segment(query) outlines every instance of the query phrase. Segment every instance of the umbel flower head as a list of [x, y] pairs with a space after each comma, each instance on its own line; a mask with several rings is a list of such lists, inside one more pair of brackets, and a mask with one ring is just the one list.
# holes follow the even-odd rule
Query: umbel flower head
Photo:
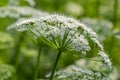
[[[104, 74], [103, 73], [98, 71], [94, 71], [80, 67], [81, 66], [72, 65], [70, 66], [69, 66], [66, 68], [62, 70], [58, 71], [55, 73], [55, 77], [54, 80], [110, 80], [112, 79], [108, 79], [110, 78]], [[48, 74], [46, 77], [49, 76]]]
[[96, 33], [91, 30], [91, 29], [87, 27], [83, 24], [76, 20], [72, 18], [67, 17], [58, 15], [48, 15], [43, 17], [31, 19], [21, 21], [17, 23], [16, 24], [17, 27], [14, 27], [19, 31], [26, 31], [26, 30], [31, 32], [35, 35], [42, 41], [50, 46], [59, 50], [61, 50], [61, 52], [76, 56], [80, 56], [81, 54], [86, 55], [87, 52], [90, 51], [91, 47], [90, 48], [89, 40], [91, 40], [96, 46], [98, 50], [98, 54], [107, 67], [111, 68], [111, 63], [108, 57], [104, 52], [103, 47], [98, 40], [97, 37]]

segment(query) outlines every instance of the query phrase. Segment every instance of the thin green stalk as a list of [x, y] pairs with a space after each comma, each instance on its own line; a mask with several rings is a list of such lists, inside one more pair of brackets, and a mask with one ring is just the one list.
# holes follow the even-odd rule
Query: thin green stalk
[[37, 80], [37, 78], [39, 70], [40, 62], [40, 58], [41, 48], [39, 44], [38, 45], [39, 49], [38, 50], [38, 54], [36, 64], [35, 72], [34, 76], [34, 80]]
[[53, 80], [54, 75], [58, 62], [62, 52], [61, 51], [60, 49], [57, 56], [57, 57], [53, 66], [53, 67], [49, 80]]

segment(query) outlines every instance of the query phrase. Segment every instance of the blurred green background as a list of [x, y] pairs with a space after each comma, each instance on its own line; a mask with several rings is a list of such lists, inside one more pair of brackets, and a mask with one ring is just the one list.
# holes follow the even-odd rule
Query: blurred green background
[[[87, 26], [92, 28], [97, 34], [99, 37], [102, 44], [104, 45], [105, 51], [109, 56], [112, 62], [113, 66], [117, 69], [118, 73], [119, 76], [120, 74], [120, 24], [120, 0], [0, 0], [0, 80], [11, 80], [12, 77], [14, 77], [14, 80], [33, 80], [34, 71], [36, 63], [37, 51], [39, 46], [43, 46], [41, 50], [42, 50], [41, 54], [40, 67], [39, 71], [38, 78], [44, 78], [46, 74], [48, 74], [51, 70], [52, 65], [55, 59], [56, 54], [56, 50], [52, 49], [48, 46], [42, 43], [38, 46], [39, 43], [34, 39], [30, 35], [32, 34], [24, 33], [19, 33], [12, 30], [8, 30], [7, 28], [13, 24], [18, 20], [24, 18], [28, 18], [35, 17], [36, 14], [38, 18], [37, 12], [41, 14], [40, 16], [50, 14], [58, 14], [73, 17], [77, 19], [81, 22], [86, 24]], [[59, 62], [57, 69], [62, 69], [74, 63], [74, 62], [79, 59], [71, 56], [63, 54]], [[16, 7], [16, 12], [15, 9], [8, 9], [11, 7]], [[120, 80], [120, 75], [119, 77], [118, 75], [116, 80]], [[92, 57], [92, 52], [90, 56], [89, 54], [88, 57]], [[17, 71], [16, 68], [16, 64], [17, 66]], [[19, 54], [19, 58], [17, 57]]]

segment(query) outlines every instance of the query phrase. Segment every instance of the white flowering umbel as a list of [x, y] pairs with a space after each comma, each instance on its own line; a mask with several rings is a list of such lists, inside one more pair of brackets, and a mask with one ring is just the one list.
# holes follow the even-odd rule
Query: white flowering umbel
[[[69, 66], [64, 69], [57, 71], [56, 71], [54, 80], [117, 80], [116, 78], [118, 78], [118, 74], [117, 71], [113, 70], [115, 71], [110, 72], [110, 74], [108, 74], [108, 72], [105, 67], [100, 66], [103, 65], [102, 62], [93, 61], [94, 59], [95, 61], [97, 57], [96, 57], [94, 58], [93, 58], [90, 60], [81, 59], [75, 62], [75, 64]], [[46, 77], [47, 77], [50, 75], [48, 74]], [[115, 77], [114, 76], [115, 74]]]
[[103, 47], [98, 40], [97, 37], [96, 33], [91, 30], [91, 29], [87, 27], [83, 24], [76, 20], [72, 18], [56, 15], [50, 15], [42, 17], [39, 18], [24, 20], [20, 22], [17, 23], [16, 28], [19, 31], [25, 31], [27, 30], [31, 32], [37, 36], [42, 41], [52, 47], [58, 49], [58, 51], [72, 55], [77, 56], [86, 55], [87, 52], [90, 51], [91, 48], [89, 44], [90, 40], [95, 44], [98, 45], [95, 47], [97, 47], [99, 54], [97, 55], [99, 55], [106, 66], [106, 67], [111, 68], [111, 63], [108, 57], [104, 52]]
[[66, 69], [58, 71], [55, 73], [55, 77], [54, 80], [110, 80], [107, 75], [103, 74], [102, 75], [102, 71], [101, 73], [97, 71], [93, 71], [88, 69], [83, 68], [79, 66], [73, 65], [69, 66], [66, 68]]

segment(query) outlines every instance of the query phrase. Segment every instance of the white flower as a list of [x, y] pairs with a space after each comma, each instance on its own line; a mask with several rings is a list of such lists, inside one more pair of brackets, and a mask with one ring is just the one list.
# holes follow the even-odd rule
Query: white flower
[[72, 66], [68, 66], [66, 69], [58, 71], [55, 73], [55, 80], [110, 80], [107, 76], [97, 71], [94, 71], [82, 68], [82, 67], [74, 65], [70, 65]]
[[85, 51], [85, 52], [90, 50], [89, 44], [87, 40], [85, 39], [83, 35], [80, 35], [80, 36], [76, 34], [73, 38], [73, 39], [70, 40], [72, 41], [71, 45], [73, 49], [79, 52], [80, 51]]
[[[80, 52], [85, 55], [91, 48], [89, 44], [89, 39], [91, 39], [93, 43], [94, 43], [98, 46], [96, 46], [100, 51], [99, 55], [102, 59], [102, 60], [105, 64], [106, 65], [109, 67], [111, 67], [111, 64], [109, 58], [105, 56], [106, 54], [105, 55], [103, 47], [98, 40], [96, 33], [94, 31], [87, 27], [83, 24], [76, 20], [75, 19], [62, 16], [56, 15], [49, 15], [47, 16], [41, 17], [39, 18], [24, 20], [20, 22], [18, 22], [16, 26], [18, 27], [16, 29], [19, 31], [26, 31], [26, 30], [30, 31], [36, 35], [38, 37], [44, 42], [50, 46], [54, 47], [55, 48], [60, 49], [63, 51], [61, 52], [69, 53], [74, 52], [78, 52], [76, 53]], [[76, 54], [79, 56], [80, 56], [80, 54]]]
[[106, 64], [108, 65], [106, 65], [109, 69], [113, 69], [112, 68], [111, 64], [112, 66], [111, 62], [108, 57], [103, 51], [99, 51], [99, 53], [98, 53], [101, 57], [102, 61]]

